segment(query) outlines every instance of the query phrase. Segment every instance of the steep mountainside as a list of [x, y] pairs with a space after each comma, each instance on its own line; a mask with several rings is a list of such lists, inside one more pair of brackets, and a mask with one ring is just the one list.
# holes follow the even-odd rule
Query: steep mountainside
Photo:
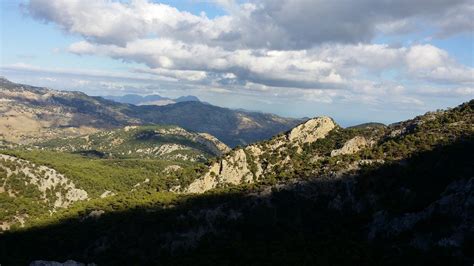
[[275, 137], [268, 141], [251, 145], [243, 148], [237, 148], [209, 166], [208, 172], [183, 191], [187, 192], [200, 193], [213, 188], [233, 184], [251, 183], [257, 181], [274, 182], [296, 177], [300, 178], [326, 175], [339, 176], [347, 172], [352, 172], [364, 165], [379, 164], [388, 161], [399, 160], [409, 156], [413, 153], [431, 149], [436, 146], [461, 136], [469, 136], [474, 133], [474, 116], [472, 112], [474, 102], [472, 101], [452, 110], [427, 113], [412, 120], [401, 122], [387, 127], [370, 124], [344, 129], [336, 125], [332, 119], [325, 117], [311, 119], [284, 134]]
[[82, 93], [76, 92], [63, 92], [12, 83], [4, 79], [0, 79], [0, 135], [2, 139], [9, 141], [21, 143], [28, 143], [61, 136], [72, 136], [85, 134], [95, 132], [99, 129], [112, 128], [120, 125], [138, 123], [138, 119], [127, 117], [120, 112], [121, 106], [112, 102], [97, 98], [90, 97]]
[[98, 97], [91, 97], [79, 92], [72, 92], [58, 91], [13, 83], [1, 77], [0, 82], [0, 135], [3, 140], [20, 143], [32, 143], [58, 137], [75, 136], [94, 133], [100, 130], [109, 129], [131, 125], [165, 124], [179, 126], [187, 130], [209, 133], [230, 146], [249, 143], [268, 138], [278, 133], [289, 129], [302, 121], [295, 119], [282, 118], [274, 115], [238, 111], [222, 108], [199, 102], [183, 102], [162, 106], [137, 106], [128, 104], [118, 103]]
[[[273, 174], [276, 168], [286, 168], [291, 161], [290, 152], [301, 152], [304, 145], [314, 142], [319, 139], [323, 138], [337, 126], [331, 118], [325, 117], [321, 117], [309, 120], [286, 133], [272, 138], [269, 142], [255, 144], [242, 148], [237, 148], [213, 164], [209, 168], [209, 172], [199, 179], [194, 182], [187, 188], [186, 192], [201, 193], [205, 191], [216, 187], [219, 185], [232, 184], [251, 183], [258, 180], [265, 174]], [[270, 158], [273, 156], [279, 156], [276, 158]]]
[[37, 147], [44, 149], [50, 149], [63, 152], [71, 152], [95, 155], [102, 157], [122, 157], [155, 158], [169, 160], [203, 161], [212, 156], [218, 156], [230, 150], [226, 145], [207, 133], [195, 133], [189, 132], [179, 127], [171, 126], [128, 126], [122, 129], [107, 131], [79, 137], [73, 137], [50, 140], [36, 144]]

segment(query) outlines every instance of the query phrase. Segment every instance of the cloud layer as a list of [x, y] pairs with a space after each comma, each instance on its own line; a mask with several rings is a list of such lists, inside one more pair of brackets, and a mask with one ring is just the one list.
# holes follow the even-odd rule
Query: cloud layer
[[168, 5], [140, 0], [133, 0], [129, 3], [122, 3], [103, 0], [92, 1], [76, 0], [31, 0], [27, 7], [30, 14], [35, 18], [56, 24], [65, 31], [76, 33], [93, 42], [123, 46], [130, 42], [149, 37], [170, 38], [188, 43], [202, 43], [212, 46], [220, 46], [227, 49], [260, 48], [281, 50], [310, 48], [318, 44], [330, 42], [337, 43], [367, 43], [376, 35], [377, 31], [393, 32], [406, 31], [406, 25], [423, 24], [432, 25], [438, 35], [448, 35], [473, 30], [472, 15], [474, 4], [467, 0], [390, 0], [386, 1], [374, 0], [349, 1], [301, 0], [258, 0], [239, 5], [231, 1], [218, 1], [230, 14], [211, 19], [203, 13], [199, 16], [184, 12]]
[[374, 38], [395, 36], [430, 31], [433, 38], [446, 38], [458, 34], [473, 33], [472, 15], [474, 11], [474, 2], [465, 0], [386, 0], [337, 1], [323, 0], [262, 0], [240, 3], [230, 0], [214, 1], [226, 11], [226, 15], [210, 18], [204, 13], [198, 15], [176, 9], [168, 5], [141, 0], [133, 0], [127, 3], [105, 0], [88, 1], [84, 0], [31, 0], [24, 6], [28, 14], [38, 20], [57, 25], [63, 32], [82, 36], [84, 40], [70, 45], [67, 50], [73, 54], [102, 56], [142, 64], [142, 68], [131, 69], [131, 73], [146, 74], [220, 92], [273, 94], [288, 99], [297, 94], [310, 101], [323, 102], [334, 102], [358, 101], [368, 104], [382, 104], [389, 99], [393, 103], [411, 106], [424, 104], [422, 98], [449, 93], [465, 98], [473, 96], [474, 68], [458, 63], [447, 51], [425, 42], [415, 42], [397, 45], [374, 43]]

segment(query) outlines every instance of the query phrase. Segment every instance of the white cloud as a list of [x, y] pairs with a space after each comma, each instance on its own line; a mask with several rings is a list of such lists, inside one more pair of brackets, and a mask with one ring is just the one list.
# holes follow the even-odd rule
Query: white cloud
[[[275, 87], [320, 89], [349, 88], [364, 75], [380, 75], [386, 71], [393, 70], [404, 74], [406, 79], [417, 79], [428, 82], [472, 84], [473, 69], [456, 63], [446, 52], [431, 45], [418, 45], [394, 48], [387, 45], [366, 43], [374, 37], [377, 31], [399, 33], [414, 28], [414, 20], [438, 25], [438, 33], [450, 28], [452, 33], [458, 32], [451, 27], [466, 22], [466, 12], [473, 9], [473, 4], [463, 0], [442, 1], [412, 0], [391, 1], [367, 0], [357, 1], [257, 0], [250, 3], [239, 4], [231, 0], [216, 0], [229, 14], [211, 19], [204, 14], [196, 15], [182, 11], [168, 5], [141, 0], [133, 0], [129, 3], [105, 0], [90, 1], [76, 0], [30, 0], [26, 8], [32, 16], [38, 19], [54, 23], [67, 32], [82, 35], [86, 40], [70, 45], [68, 50], [73, 53], [105, 56], [129, 62], [143, 63], [151, 69], [138, 72], [153, 74], [169, 79], [202, 82], [208, 79], [220, 80], [222, 84], [242, 84], [249, 82]], [[469, 31], [471, 27], [460, 27], [458, 31]], [[236, 77], [231, 79], [224, 76], [230, 73]]]
[[418, 45], [411, 47], [406, 55], [407, 70], [416, 77], [442, 83], [473, 84], [474, 82], [474, 69], [458, 64], [451, 58], [447, 52], [429, 44], [424, 45]]
[[[276, 101], [297, 100], [320, 103], [362, 103], [373, 106], [384, 106], [388, 103], [416, 108], [426, 103], [425, 97], [441, 94], [439, 90], [463, 99], [473, 97], [474, 69], [456, 62], [448, 52], [430, 44], [417, 44], [394, 46], [370, 43], [379, 34], [394, 35], [421, 32], [428, 24], [435, 38], [473, 31], [472, 16], [474, 4], [466, 0], [388, 0], [333, 1], [327, 0], [258, 0], [241, 4], [232, 0], [214, 0], [227, 11], [227, 15], [210, 18], [203, 13], [197, 15], [182, 11], [168, 5], [142, 0], [123, 1], [101, 0], [30, 0], [26, 7], [30, 15], [37, 19], [56, 25], [65, 32], [82, 36], [84, 40], [72, 44], [65, 50], [80, 55], [97, 55], [145, 65], [145, 68], [135, 68], [126, 73], [96, 73], [92, 71], [49, 69], [37, 69], [32, 66], [6, 66], [7, 68], [61, 74], [85, 76], [89, 78], [117, 79], [138, 82], [159, 82], [173, 88], [192, 88], [204, 93], [237, 94]], [[106, 89], [135, 90], [127, 85], [113, 83], [98, 84]]]
[[376, 44], [338, 45], [323, 45], [309, 50], [287, 51], [270, 50], [262, 49], [257, 50], [245, 49], [229, 51], [219, 47], [212, 47], [201, 44], [189, 44], [168, 39], [145, 39], [132, 42], [125, 47], [121, 47], [113, 45], [104, 45], [81, 42], [71, 45], [69, 49], [72, 53], [83, 54], [97, 54], [123, 60], [129, 62], [143, 63], [151, 68], [147, 73], [153, 73], [182, 80], [202, 80], [206, 78], [217, 76], [221, 78], [230, 73], [243, 82], [251, 82], [276, 87], [293, 87], [319, 89], [328, 88], [347, 88], [353, 86], [354, 81], [365, 72], [379, 74], [385, 71], [395, 70], [401, 72], [405, 72], [407, 78], [420, 79], [427, 82], [452, 83], [473, 83], [474, 69], [456, 63], [447, 52], [432, 45], [417, 45], [397, 48]]
[[[125, 47], [110, 45], [99, 45], [83, 42], [71, 45], [69, 51], [79, 54], [96, 54], [139, 63], [143, 63], [155, 70], [150, 72], [163, 73], [163, 69], [181, 71], [196, 71], [202, 76], [203, 71], [225, 74], [231, 73], [240, 79], [273, 86], [281, 86], [314, 87], [324, 85], [337, 85], [344, 82], [343, 78], [333, 67], [332, 63], [317, 58], [315, 54], [311, 54], [307, 51], [243, 50], [228, 51], [218, 47], [212, 47], [200, 44], [193, 45], [167, 39], [147, 39], [131, 42]], [[175, 74], [179, 78], [179, 72]]]
[[441, 97], [452, 97], [456, 98], [461, 96], [474, 97], [474, 88], [472, 87], [464, 87], [444, 88], [440, 88], [428, 87], [426, 88], [420, 88], [416, 93], [416, 94], [424, 96]]
[[124, 46], [128, 43], [151, 36], [161, 38], [172, 38], [189, 43], [198, 42], [213, 46], [220, 46], [228, 49], [259, 48], [276, 49], [293, 49], [310, 48], [317, 44], [328, 42], [350, 43], [369, 42], [379, 30], [398, 33], [406, 29], [416, 21], [420, 20], [428, 24], [436, 26], [440, 34], [463, 32], [473, 30], [469, 17], [474, 6], [467, 0], [421, 0], [415, 1], [407, 0], [389, 1], [369, 0], [353, 1], [257, 0], [252, 3], [237, 4], [233, 1], [218, 1], [230, 14], [211, 19], [203, 14], [199, 16], [179, 10], [168, 5], [141, 0], [133, 0], [129, 3], [116, 2], [105, 0], [86, 1], [82, 0], [30, 0], [26, 8], [32, 16], [43, 21], [56, 23], [64, 31], [80, 35], [92, 42]]

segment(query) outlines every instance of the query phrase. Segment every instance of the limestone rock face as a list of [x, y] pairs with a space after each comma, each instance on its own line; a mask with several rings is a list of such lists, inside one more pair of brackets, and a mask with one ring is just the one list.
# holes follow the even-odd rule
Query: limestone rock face
[[368, 146], [369, 144], [367, 140], [363, 137], [359, 136], [356, 136], [345, 143], [342, 148], [335, 150], [334, 149], [331, 153], [331, 157], [337, 156], [340, 155], [352, 154], [357, 152], [363, 148]]
[[186, 192], [191, 193], [202, 193], [206, 191], [216, 187], [218, 183], [216, 173], [219, 173], [220, 167], [220, 163], [213, 163], [209, 168], [208, 172], [207, 172], [200, 178], [191, 183], [187, 189], [186, 188]]
[[[287, 149], [287, 145], [292, 146], [297, 146], [300, 150], [303, 143], [311, 143], [326, 136], [332, 130], [337, 126], [331, 118], [327, 117], [319, 117], [311, 119], [295, 128], [288, 133], [274, 137], [269, 142], [250, 145], [244, 148], [239, 148], [232, 151], [227, 154], [217, 162], [213, 163], [205, 174], [200, 178], [191, 183], [184, 191], [191, 193], [201, 193], [214, 188], [221, 184], [235, 184], [251, 183], [259, 180], [260, 177], [265, 174], [265, 170], [275, 166], [265, 161], [264, 155], [270, 153], [277, 153]], [[288, 159], [281, 162], [281, 164], [289, 163], [292, 160]]]
[[[9, 191], [4, 187], [9, 183], [9, 179], [12, 175], [23, 177], [25, 183], [35, 186], [40, 193], [43, 200], [46, 201], [52, 201], [55, 208], [64, 208], [76, 201], [84, 200], [88, 199], [88, 193], [84, 190], [77, 188], [75, 184], [66, 177], [50, 167], [36, 165], [26, 160], [21, 159], [8, 155], [0, 154], [0, 168], [6, 171], [7, 174], [3, 181], [2, 190], [7, 190], [10, 196], [15, 196], [16, 191]], [[54, 197], [49, 196], [47, 191], [53, 191], [56, 190]], [[11, 165], [15, 165], [14, 169]]]
[[311, 119], [304, 123], [298, 126], [291, 130], [288, 136], [289, 141], [292, 142], [301, 144], [306, 143], [311, 143], [317, 140], [317, 139], [324, 138], [330, 131], [336, 127], [336, 125], [332, 119], [328, 117], [319, 117], [317, 118]]

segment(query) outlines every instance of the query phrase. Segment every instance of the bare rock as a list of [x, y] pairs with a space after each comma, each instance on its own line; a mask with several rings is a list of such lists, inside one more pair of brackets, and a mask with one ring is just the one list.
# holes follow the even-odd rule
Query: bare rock
[[[221, 184], [234, 184], [251, 183], [257, 181], [264, 174], [264, 170], [268, 165], [264, 167], [263, 158], [262, 158], [265, 153], [275, 152], [276, 153], [280, 150], [286, 149], [286, 144], [294, 145], [300, 147], [305, 143], [310, 143], [325, 137], [336, 125], [332, 119], [328, 117], [320, 117], [309, 120], [298, 126], [286, 134], [275, 137], [267, 143], [254, 144], [243, 148], [239, 148], [225, 155], [223, 158], [209, 166], [209, 170], [201, 177], [190, 184], [188, 188], [183, 191], [193, 193], [201, 193], [214, 188]], [[281, 164], [289, 163], [292, 158], [286, 158]]]
[[318, 118], [311, 119], [304, 123], [298, 126], [291, 130], [288, 136], [289, 141], [294, 142], [301, 144], [306, 143], [311, 143], [321, 138], [324, 138], [330, 131], [336, 127], [336, 125], [332, 119], [328, 117], [316, 117]]
[[342, 155], [353, 154], [368, 146], [369, 144], [365, 138], [361, 136], [356, 136], [345, 143], [342, 148], [334, 150], [331, 153], [331, 157]]

